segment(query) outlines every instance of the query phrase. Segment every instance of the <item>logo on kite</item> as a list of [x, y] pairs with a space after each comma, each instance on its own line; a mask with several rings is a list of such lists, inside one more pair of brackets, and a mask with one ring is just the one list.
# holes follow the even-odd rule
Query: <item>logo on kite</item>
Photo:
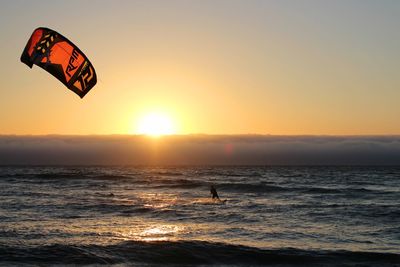
[[21, 56], [21, 61], [32, 68], [33, 64], [37, 65], [49, 72], [64, 84], [68, 88], [77, 94], [82, 98], [94, 87], [97, 81], [97, 77], [93, 66], [84, 54], [69, 40], [57, 32], [50, 29], [41, 27], [36, 29], [32, 34]]

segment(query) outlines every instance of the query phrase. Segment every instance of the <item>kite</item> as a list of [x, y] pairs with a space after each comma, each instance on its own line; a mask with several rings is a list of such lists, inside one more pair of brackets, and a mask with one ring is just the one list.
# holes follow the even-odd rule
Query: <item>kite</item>
[[82, 98], [94, 87], [97, 81], [97, 77], [93, 66], [83, 52], [70, 41], [59, 33], [47, 28], [41, 27], [34, 30], [21, 56], [21, 61], [31, 68], [35, 64], [50, 73], [63, 83], [66, 87], [76, 93]]

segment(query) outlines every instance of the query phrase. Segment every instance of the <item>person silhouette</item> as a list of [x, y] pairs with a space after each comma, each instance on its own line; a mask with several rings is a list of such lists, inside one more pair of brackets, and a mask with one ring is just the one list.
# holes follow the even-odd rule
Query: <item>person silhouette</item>
[[220, 200], [220, 199], [216, 190], [214, 186], [212, 184], [210, 188], [210, 192], [212, 195], [212, 199], [216, 199]]

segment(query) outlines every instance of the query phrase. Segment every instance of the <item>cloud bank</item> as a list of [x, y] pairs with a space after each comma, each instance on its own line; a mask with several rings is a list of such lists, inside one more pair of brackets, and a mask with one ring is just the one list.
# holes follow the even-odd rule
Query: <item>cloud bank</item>
[[152, 138], [144, 136], [113, 135], [109, 136], [56, 136], [0, 136], [0, 165], [400, 165], [400, 136], [280, 136], [258, 135], [204, 135], [166, 136], [158, 138]]

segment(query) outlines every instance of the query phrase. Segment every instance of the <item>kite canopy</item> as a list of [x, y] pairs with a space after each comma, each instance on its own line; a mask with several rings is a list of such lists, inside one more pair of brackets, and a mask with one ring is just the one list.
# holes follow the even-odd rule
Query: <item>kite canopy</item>
[[47, 28], [39, 27], [32, 34], [21, 56], [21, 61], [31, 68], [35, 64], [49, 72], [71, 90], [83, 98], [96, 83], [97, 79], [94, 68], [82, 51], [66, 38], [57, 32]]

